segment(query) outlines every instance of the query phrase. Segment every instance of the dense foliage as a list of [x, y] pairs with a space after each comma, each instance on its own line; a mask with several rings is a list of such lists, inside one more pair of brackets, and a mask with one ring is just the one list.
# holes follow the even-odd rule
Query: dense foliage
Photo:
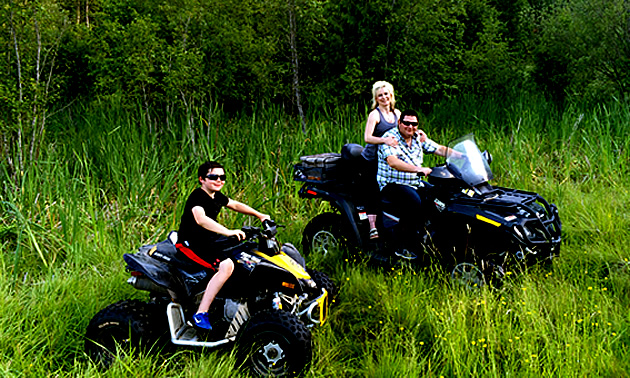
[[299, 93], [307, 113], [320, 111], [322, 105], [367, 104], [370, 84], [383, 78], [395, 84], [401, 104], [425, 108], [439, 99], [455, 97], [463, 93], [486, 94], [525, 88], [541, 90], [561, 102], [566, 95], [597, 100], [608, 96], [625, 97], [629, 83], [630, 32], [628, 26], [629, 3], [625, 1], [569, 0], [464, 0], [400, 0], [388, 2], [332, 0], [203, 0], [11, 0], [0, 9], [2, 58], [0, 62], [0, 149], [11, 170], [18, 170], [39, 155], [49, 115], [75, 101], [100, 101], [111, 99], [132, 107], [142, 104], [150, 127], [165, 121], [167, 114], [181, 111], [194, 116], [204, 104], [217, 103], [227, 110], [250, 109], [257, 104], [277, 103], [293, 114]]

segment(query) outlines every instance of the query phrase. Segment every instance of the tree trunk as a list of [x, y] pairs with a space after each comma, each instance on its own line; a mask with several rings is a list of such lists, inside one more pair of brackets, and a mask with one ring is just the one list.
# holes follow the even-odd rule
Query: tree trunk
[[300, 100], [299, 79], [298, 53], [297, 50], [296, 39], [297, 29], [295, 16], [295, 0], [288, 0], [289, 28], [289, 34], [292, 66], [293, 70], [293, 87], [295, 95], [297, 107], [301, 122], [302, 132], [306, 135], [306, 125], [305, 118]]

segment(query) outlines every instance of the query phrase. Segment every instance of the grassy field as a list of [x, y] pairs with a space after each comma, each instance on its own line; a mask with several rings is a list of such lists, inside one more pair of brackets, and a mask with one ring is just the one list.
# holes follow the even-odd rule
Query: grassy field
[[[307, 376], [409, 377], [414, 376], [627, 376], [630, 369], [629, 347], [630, 265], [630, 203], [629, 184], [630, 110], [619, 102], [587, 108], [573, 105], [560, 110], [536, 97], [523, 96], [508, 100], [465, 99], [436, 106], [424, 131], [440, 143], [473, 131], [480, 147], [492, 151], [496, 185], [536, 191], [558, 205], [563, 223], [563, 250], [551, 270], [536, 270], [508, 279], [500, 289], [487, 288], [473, 293], [453, 286], [439, 268], [385, 270], [344, 259], [342, 250], [327, 260], [309, 261], [310, 265], [328, 272], [341, 288], [327, 324], [314, 332], [314, 359]], [[199, 109], [197, 117], [159, 119], [113, 105], [102, 104], [61, 112], [50, 123], [48, 143], [42, 158], [25, 171], [11, 177], [3, 173], [0, 221], [0, 375], [9, 377], [52, 376], [167, 377], [234, 376], [234, 359], [229, 352], [184, 350], [166, 356], [155, 351], [133, 359], [122, 359], [106, 372], [99, 371], [83, 354], [83, 333], [93, 314], [116, 300], [146, 297], [127, 284], [122, 254], [164, 238], [168, 231], [177, 228], [185, 198], [196, 185], [196, 167], [206, 159], [223, 161], [229, 178], [224, 191], [230, 196], [259, 208], [287, 227], [278, 238], [299, 245], [302, 228], [327, 205], [299, 199], [291, 168], [300, 155], [336, 151], [346, 142], [361, 143], [366, 112], [345, 108], [309, 116], [307, 136], [301, 133], [299, 123], [276, 108], [262, 108], [233, 119], [216, 108]], [[223, 212], [221, 222], [236, 228], [251, 220]], [[439, 164], [439, 160], [429, 158], [427, 164]]]

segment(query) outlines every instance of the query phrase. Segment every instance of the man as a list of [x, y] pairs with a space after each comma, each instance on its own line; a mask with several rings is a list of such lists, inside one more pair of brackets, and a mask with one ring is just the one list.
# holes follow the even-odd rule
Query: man
[[[417, 231], [422, 225], [422, 219], [421, 196], [419, 192], [425, 184], [418, 175], [429, 175], [432, 170], [426, 167], [422, 167], [423, 153], [431, 153], [446, 157], [447, 152], [452, 150], [429, 139], [423, 131], [418, 129], [419, 117], [415, 111], [407, 110], [401, 113], [397, 127], [390, 130], [384, 134], [382, 138], [393, 137], [397, 140], [398, 144], [394, 146], [383, 144], [379, 145], [377, 180], [383, 199], [394, 207], [394, 212], [400, 215], [401, 222], [405, 222]], [[396, 249], [395, 254], [400, 257], [412, 260], [418, 256], [403, 247]]]
[[233, 272], [234, 262], [223, 252], [228, 248], [236, 245], [245, 238], [245, 233], [239, 229], [229, 229], [218, 223], [216, 219], [223, 206], [240, 213], [257, 217], [261, 222], [271, 218], [244, 204], [229, 198], [220, 192], [226, 181], [226, 177], [223, 166], [216, 162], [206, 162], [199, 167], [197, 175], [200, 186], [191, 193], [187, 200], [181, 219], [178, 235], [180, 243], [178, 247], [184, 254], [197, 263], [214, 271], [218, 270], [208, 283], [197, 312], [193, 317], [194, 325], [200, 329], [212, 330], [208, 315], [209, 308], [216, 295]]

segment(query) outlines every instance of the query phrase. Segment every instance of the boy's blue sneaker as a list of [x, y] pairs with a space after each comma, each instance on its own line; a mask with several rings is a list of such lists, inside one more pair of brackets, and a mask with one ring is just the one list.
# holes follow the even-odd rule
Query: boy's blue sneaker
[[208, 312], [205, 312], [201, 313], [197, 313], [193, 315], [193, 318], [194, 326], [201, 329], [208, 330], [212, 330], [212, 327], [209, 321], [209, 317]]

